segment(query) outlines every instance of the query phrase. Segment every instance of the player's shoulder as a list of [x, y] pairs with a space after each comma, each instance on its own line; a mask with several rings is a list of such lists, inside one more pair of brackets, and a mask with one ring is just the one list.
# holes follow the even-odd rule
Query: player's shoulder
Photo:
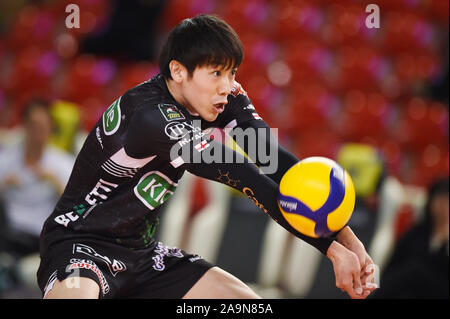
[[176, 105], [168, 91], [162, 76], [158, 75], [147, 81], [127, 91], [122, 97], [122, 103], [132, 106], [134, 113], [133, 117], [138, 121], [144, 121], [155, 126], [159, 126], [177, 120], [185, 120], [186, 118], [180, 107]]
[[164, 86], [163, 78], [159, 75], [157, 75], [152, 78], [146, 81], [127, 90], [121, 97], [121, 103], [128, 105], [133, 108], [140, 109], [140, 106], [144, 105], [155, 104], [168, 99], [169, 95], [167, 91]]

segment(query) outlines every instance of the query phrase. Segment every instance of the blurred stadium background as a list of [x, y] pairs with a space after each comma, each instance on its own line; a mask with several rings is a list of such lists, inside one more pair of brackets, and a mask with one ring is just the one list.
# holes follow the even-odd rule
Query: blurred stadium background
[[[53, 102], [52, 112], [57, 129], [52, 137], [52, 144], [76, 155], [86, 135], [107, 107], [125, 91], [158, 73], [157, 54], [168, 31], [183, 19], [201, 13], [214, 13], [225, 19], [238, 33], [245, 46], [245, 57], [236, 77], [249, 95], [262, 118], [273, 128], [277, 128], [280, 142], [300, 158], [317, 155], [333, 158], [347, 168], [354, 179], [358, 197], [356, 209], [350, 224], [367, 248], [382, 272], [397, 239], [422, 218], [427, 188], [433, 180], [449, 173], [448, 70], [449, 0], [377, 0], [369, 1], [347, 0], [336, 1], [326, 0], [150, 0], [144, 1], [71, 0], [49, 1], [2, 0], [0, 4], [0, 150], [20, 141], [22, 134], [20, 115], [25, 103], [32, 97], [47, 98]], [[227, 187], [186, 174], [176, 194], [166, 207], [157, 235], [164, 243], [196, 252], [249, 283], [266, 298], [346, 298], [335, 286], [331, 263], [311, 248], [296, 240], [263, 214], [246, 198]], [[11, 262], [4, 255], [0, 267], [0, 296], [7, 298], [39, 298], [34, 281], [35, 256]], [[381, 28], [367, 29], [365, 6], [370, 3], [379, 4], [381, 14]], [[69, 29], [65, 27], [66, 5], [78, 4], [80, 11], [80, 28]]]

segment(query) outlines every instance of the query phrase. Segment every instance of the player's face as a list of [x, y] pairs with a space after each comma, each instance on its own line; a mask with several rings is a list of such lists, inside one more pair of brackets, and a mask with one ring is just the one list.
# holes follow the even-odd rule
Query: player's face
[[183, 94], [186, 102], [186, 106], [191, 113], [196, 113], [205, 120], [211, 122], [215, 120], [219, 114], [223, 112], [227, 103], [227, 97], [231, 92], [235, 79], [236, 69], [225, 69], [220, 66], [209, 66], [197, 67], [194, 71], [192, 77], [183, 82]]

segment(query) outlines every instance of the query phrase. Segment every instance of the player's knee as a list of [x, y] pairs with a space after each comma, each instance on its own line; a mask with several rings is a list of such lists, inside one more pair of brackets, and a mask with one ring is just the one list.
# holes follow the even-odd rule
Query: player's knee
[[225, 293], [226, 297], [223, 298], [230, 299], [260, 299], [262, 298], [258, 295], [251, 289], [247, 286], [247, 285], [244, 284], [240, 285], [236, 285], [230, 288], [227, 293]]
[[77, 277], [69, 277], [62, 281], [56, 280], [51, 289], [45, 294], [44, 299], [98, 299], [100, 289], [97, 283], [93, 280], [89, 278]]
[[258, 299], [262, 298], [259, 296], [243, 282], [220, 268], [215, 267], [210, 269], [188, 293], [185, 298], [196, 298], [203, 299], [201, 298], [236, 299]]

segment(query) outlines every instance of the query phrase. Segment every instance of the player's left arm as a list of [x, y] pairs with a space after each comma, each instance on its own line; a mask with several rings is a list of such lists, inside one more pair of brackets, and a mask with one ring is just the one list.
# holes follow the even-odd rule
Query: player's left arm
[[[272, 130], [264, 120], [260, 119], [253, 119], [238, 124], [230, 133], [236, 143], [255, 163], [261, 170], [264, 174], [278, 184], [280, 183], [283, 176], [289, 168], [299, 162], [298, 158], [281, 145]], [[239, 137], [242, 131], [245, 136], [243, 137]]]
[[[269, 126], [257, 113], [247, 96], [243, 96], [239, 102], [242, 106], [234, 108], [236, 121], [232, 131], [230, 133], [236, 143], [248, 154], [263, 173], [278, 185], [286, 171], [294, 165], [298, 163], [299, 159], [279, 144], [278, 140]], [[338, 245], [332, 246], [327, 252], [327, 256], [333, 261], [333, 265], [337, 265], [335, 256], [344, 253], [344, 247], [354, 253], [358, 259], [361, 269], [360, 275], [361, 275], [360, 281], [364, 291], [362, 294], [365, 297], [377, 287], [373, 283], [373, 272], [375, 268], [372, 260], [366, 251], [364, 246], [352, 231], [349, 226], [347, 226], [330, 239], [336, 240], [341, 246], [335, 249]], [[340, 279], [339, 270], [335, 269], [337, 281]]]
[[361, 269], [361, 277], [360, 279], [363, 290], [363, 295], [369, 295], [373, 291], [379, 287], [374, 283], [376, 267], [372, 259], [366, 250], [363, 244], [357, 237], [353, 232], [349, 226], [345, 226], [337, 235], [337, 241], [345, 247], [351, 251], [355, 253], [358, 258]]
[[174, 162], [183, 162], [183, 168], [195, 175], [227, 185], [241, 192], [250, 199], [261, 209], [285, 229], [297, 237], [303, 240], [319, 250], [325, 255], [333, 240], [329, 238], [314, 238], [306, 236], [294, 229], [284, 218], [278, 206], [278, 184], [265, 175], [260, 173], [259, 169], [247, 158], [220, 142], [213, 140], [205, 140], [202, 142], [198, 141], [194, 143], [186, 144], [178, 150], [181, 154]]
[[[241, 192], [249, 198], [261, 209], [280, 225], [295, 236], [315, 247], [332, 261], [336, 279], [336, 284], [353, 298], [365, 298], [369, 294], [362, 294], [357, 292], [361, 285], [362, 276], [357, 255], [336, 241], [331, 238], [314, 238], [304, 235], [293, 228], [284, 218], [279, 208], [277, 200], [278, 196], [278, 184], [264, 174], [261, 174], [258, 168], [246, 158], [223, 144], [213, 140], [191, 143], [182, 147], [180, 157], [173, 162], [183, 162], [183, 168], [195, 175], [225, 184]], [[202, 154], [196, 158], [192, 154], [198, 155]], [[222, 159], [217, 161], [218, 157]], [[226, 161], [230, 159], [234, 161]]]

